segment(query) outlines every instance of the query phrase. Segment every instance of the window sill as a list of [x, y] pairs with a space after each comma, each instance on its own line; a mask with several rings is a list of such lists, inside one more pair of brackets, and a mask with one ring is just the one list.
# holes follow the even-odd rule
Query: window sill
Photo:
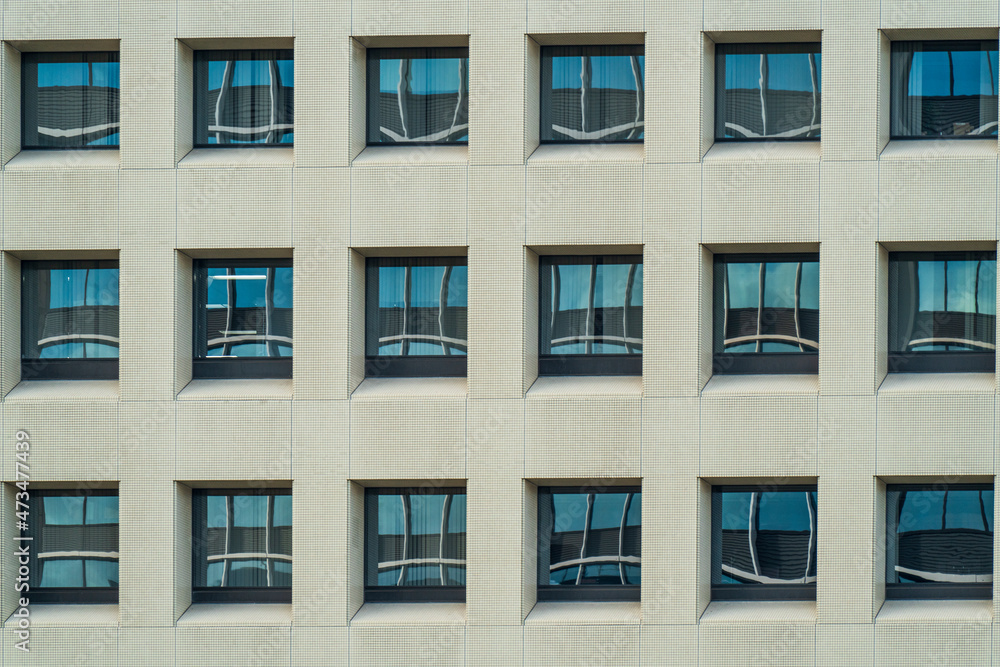
[[8, 171], [46, 169], [120, 169], [119, 151], [112, 149], [100, 150], [23, 150], [8, 161], [4, 169]]
[[542, 144], [528, 157], [528, 165], [547, 164], [604, 163], [643, 163], [644, 155], [644, 143], [608, 143], [604, 144], [596, 143], [590, 144], [586, 143]]
[[397, 626], [430, 625], [434, 626], [451, 625], [466, 625], [466, 603], [444, 602], [411, 603], [364, 603], [351, 621], [351, 626]]
[[889, 373], [883, 381], [878, 390], [878, 395], [915, 394], [989, 394], [995, 392], [995, 374], [991, 373]]
[[821, 141], [752, 141], [746, 142], [734, 141], [732, 142], [715, 142], [703, 157], [703, 163], [709, 164], [713, 163], [746, 162], [760, 163], [779, 162], [794, 162], [817, 163], [821, 160]]
[[641, 602], [537, 602], [525, 620], [525, 625], [638, 625], [641, 621]]
[[[98, 627], [117, 627], [119, 623], [119, 610], [117, 604], [45, 604], [30, 606], [30, 619], [32, 627], [68, 627], [75, 626]], [[3, 625], [7, 628], [16, 627], [19, 618], [11, 615]]]
[[466, 378], [433, 377], [435, 378], [366, 378], [355, 390], [352, 395], [352, 399], [375, 399], [389, 397], [460, 397], [465, 398], [468, 392]]
[[819, 395], [819, 384], [818, 375], [713, 375], [702, 390], [702, 396], [755, 395]]
[[781, 623], [786, 624], [816, 624], [817, 617], [815, 601], [712, 601], [701, 616], [700, 623], [709, 624]]
[[255, 627], [274, 626], [283, 627], [292, 625], [292, 604], [255, 603], [234, 603], [230, 604], [212, 603], [197, 603], [191, 605], [176, 622], [177, 627], [231, 626], [246, 626]]
[[194, 379], [178, 393], [177, 400], [290, 400], [293, 396], [293, 381], [289, 379]]
[[468, 145], [414, 145], [400, 144], [386, 146], [367, 146], [353, 161], [351, 166], [405, 166], [436, 165], [468, 165]]
[[526, 393], [526, 398], [543, 398], [577, 396], [632, 396], [641, 397], [643, 389], [642, 376], [541, 376], [533, 383]]
[[251, 167], [294, 167], [294, 147], [269, 147], [260, 149], [246, 148], [197, 148], [192, 150], [178, 162], [177, 168], [217, 168], [238, 167], [242, 168]]
[[947, 139], [931, 140], [920, 139], [908, 140], [890, 140], [879, 156], [880, 160], [921, 160], [942, 158], [947, 159], [996, 159], [998, 154], [998, 141], [996, 137], [979, 139], [961, 139], [951, 140]]
[[993, 618], [993, 600], [886, 600], [876, 616], [875, 623], [885, 623], [944, 622], [972, 622], [991, 623]]
[[7, 395], [5, 400], [10, 402], [44, 400], [119, 401], [119, 382], [115, 380], [30, 380], [19, 382]]

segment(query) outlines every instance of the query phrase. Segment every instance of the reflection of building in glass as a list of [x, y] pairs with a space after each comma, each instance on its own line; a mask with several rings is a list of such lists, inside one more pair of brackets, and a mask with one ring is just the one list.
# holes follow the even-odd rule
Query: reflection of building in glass
[[368, 143], [464, 143], [468, 141], [468, 48], [450, 48], [368, 49]]

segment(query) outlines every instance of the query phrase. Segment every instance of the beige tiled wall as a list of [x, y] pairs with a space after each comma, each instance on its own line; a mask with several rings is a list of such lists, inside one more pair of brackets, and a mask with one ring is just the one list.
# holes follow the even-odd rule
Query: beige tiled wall
[[[997, 32], [1000, 8], [995, 0], [760, 0], [246, 0], [2, 0], [3, 47], [0, 51], [0, 246], [0, 395], [4, 518], [12, 512], [13, 433], [31, 432], [33, 482], [118, 484], [121, 507], [119, 626], [73, 625], [35, 628], [31, 655], [14, 650], [10, 625], [3, 629], [3, 665], [545, 665], [971, 665], [1000, 664], [993, 619], [881, 624], [885, 484], [877, 477], [994, 475], [999, 407], [992, 392], [878, 393], [886, 373], [887, 243], [997, 241], [997, 143], [907, 149], [888, 140], [888, 37], [879, 30], [975, 29]], [[701, 394], [711, 375], [712, 248], [795, 242], [820, 248], [822, 322], [818, 393]], [[645, 270], [645, 350], [641, 393], [529, 395], [537, 376], [538, 258], [553, 247], [643, 246]], [[536, 603], [536, 481], [638, 479], [644, 484], [644, 574], [640, 619], [539, 624], [526, 619]], [[242, 399], [176, 400], [191, 378], [192, 259], [210, 249], [293, 255], [296, 271], [294, 392], [285, 398], [256, 394], [250, 382]], [[353, 393], [364, 378], [364, 255], [437, 247], [469, 257], [469, 370], [466, 395]], [[704, 480], [817, 479], [820, 499], [817, 603], [811, 617], [789, 621], [758, 607], [734, 622], [701, 622], [709, 602], [710, 484]], [[281, 626], [176, 626], [191, 602], [191, 484], [292, 481], [294, 497], [295, 567], [291, 621]], [[464, 624], [414, 614], [407, 622], [351, 624], [363, 601], [363, 485], [422, 479], [466, 480], [468, 491], [468, 585]], [[20, 260], [57, 256], [117, 253], [121, 268], [121, 372], [117, 396], [19, 395]], [[821, 30], [823, 45], [824, 128], [821, 146], [736, 148], [713, 144], [714, 40], [724, 35]], [[537, 151], [540, 43], [642, 39], [646, 49], [646, 140], [637, 151], [579, 151], [564, 161]], [[295, 40], [297, 146], [279, 153], [249, 152], [197, 161], [192, 145], [193, 44], [232, 38]], [[365, 151], [365, 44], [440, 38], [469, 40], [471, 138], [467, 151], [444, 154], [432, 147], [375, 159]], [[122, 61], [121, 150], [102, 160], [73, 151], [39, 161], [20, 154], [20, 50], [44, 40], [118, 40]], [[11, 521], [1, 521], [0, 614], [12, 612]]]

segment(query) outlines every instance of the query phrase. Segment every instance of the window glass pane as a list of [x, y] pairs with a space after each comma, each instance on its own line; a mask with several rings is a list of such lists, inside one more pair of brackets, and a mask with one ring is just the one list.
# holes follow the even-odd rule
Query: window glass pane
[[539, 584], [547, 585], [639, 585], [641, 568], [641, 492], [628, 490], [590, 493], [551, 489], [539, 491]]
[[541, 258], [540, 297], [542, 307], [541, 320], [540, 353], [546, 355], [642, 354], [642, 290], [643, 278], [641, 257], [587, 257], [583, 258]]
[[290, 588], [292, 556], [291, 494], [285, 491], [272, 493], [248, 493], [235, 490], [230, 494], [196, 491], [193, 495], [193, 584], [195, 588], [215, 587], [230, 588]]
[[431, 491], [411, 492], [407, 490], [389, 492], [372, 489], [368, 493], [366, 504], [366, 523], [367, 541], [366, 586], [465, 586], [466, 496], [464, 492]]
[[118, 581], [118, 495], [81, 493], [77, 494], [55, 491], [34, 491], [29, 501], [30, 517], [21, 535], [31, 538], [30, 571], [29, 585], [33, 588], [61, 587], [80, 588], [117, 588]]
[[430, 258], [380, 258], [368, 260], [368, 279], [370, 287], [368, 298], [366, 353], [370, 356], [464, 356], [467, 352], [467, 267], [452, 260], [447, 261]]
[[368, 49], [368, 143], [464, 143], [468, 141], [468, 48], [409, 48], [405, 49]]
[[293, 270], [288, 260], [274, 260], [270, 262], [241, 262], [234, 260], [201, 260], [196, 265], [195, 358], [292, 357], [293, 293]]
[[610, 45], [606, 46], [542, 46], [541, 127], [540, 141], [570, 141], [605, 142], [642, 141], [644, 137], [644, 47], [640, 45]]
[[26, 262], [22, 262], [22, 296], [21, 303], [22, 325], [22, 360], [85, 358], [117, 358], [119, 341], [119, 274], [117, 261]]
[[816, 582], [817, 497], [815, 491], [786, 490], [729, 490], [722, 486], [713, 491], [713, 584], [811, 584]]
[[988, 41], [924, 42], [893, 42], [891, 53], [891, 133], [892, 137], [969, 137], [997, 135], [998, 48], [996, 40]]
[[968, 584], [993, 582], [993, 487], [973, 487], [957, 485], [950, 487], [887, 487], [887, 529], [886, 582], [892, 584]]
[[818, 44], [721, 44], [716, 46], [717, 88], [716, 111], [716, 139], [815, 139], [820, 137], [822, 60]]
[[896, 253], [890, 254], [889, 273], [889, 352], [912, 354], [931, 352], [967, 353], [972, 352], [993, 353], [996, 339], [996, 268], [995, 253]]
[[201, 146], [244, 144], [292, 145], [294, 135], [294, 62], [292, 50], [237, 50], [233, 51], [195, 51], [195, 143]]
[[715, 263], [714, 341], [715, 353], [814, 353], [818, 351], [819, 329], [819, 284], [818, 257], [797, 257], [791, 260], [775, 254], [766, 260], [718, 256]]
[[119, 145], [119, 52], [94, 52], [90, 53], [22, 53], [22, 143], [25, 148], [60, 148], [115, 147]]

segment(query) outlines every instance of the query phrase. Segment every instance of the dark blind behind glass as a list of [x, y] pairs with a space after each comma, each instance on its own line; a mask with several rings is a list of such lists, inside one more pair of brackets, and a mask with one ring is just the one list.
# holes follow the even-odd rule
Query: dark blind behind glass
[[368, 49], [368, 126], [367, 139], [369, 144], [392, 143], [467, 143], [468, 137], [468, 48], [440, 48]]
[[644, 137], [644, 45], [608, 45], [604, 46], [543, 46], [541, 50], [541, 110], [540, 138], [542, 142], [641, 142]]
[[119, 143], [119, 52], [87, 52], [83, 53], [22, 53], [22, 145], [26, 148], [84, 148], [117, 147]]
[[971, 137], [996, 135], [998, 116], [998, 46], [996, 40], [985, 41], [922, 41], [893, 42], [891, 46], [891, 136], [899, 138], [926, 137]]
[[294, 62], [292, 50], [232, 50], [228, 51], [195, 51], [195, 145], [200, 146], [251, 144], [292, 144], [294, 136]]

